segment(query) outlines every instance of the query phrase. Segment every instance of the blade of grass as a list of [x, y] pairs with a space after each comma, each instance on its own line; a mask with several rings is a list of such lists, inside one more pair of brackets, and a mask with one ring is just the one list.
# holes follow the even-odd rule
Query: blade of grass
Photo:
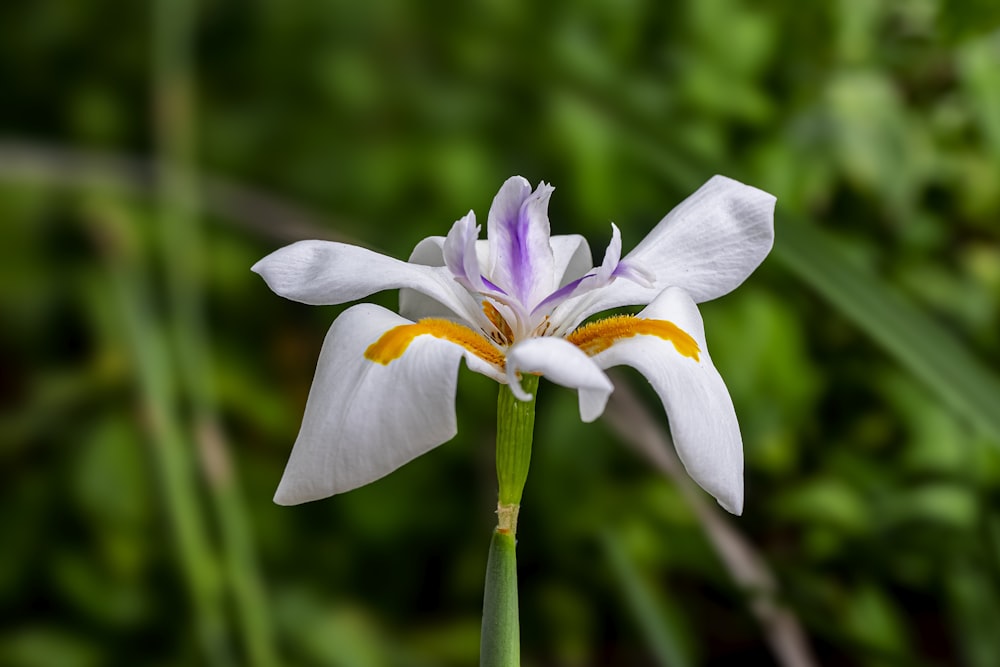
[[794, 612], [780, 603], [778, 583], [765, 560], [750, 541], [731, 525], [717, 505], [710, 501], [687, 475], [675, 453], [671, 439], [660, 419], [655, 419], [625, 380], [623, 374], [611, 371], [615, 387], [603, 418], [625, 444], [631, 447], [674, 483], [704, 529], [706, 536], [734, 581], [748, 593], [750, 609], [760, 624], [777, 663], [785, 667], [814, 667], [817, 663], [805, 634]]
[[831, 235], [812, 225], [782, 214], [776, 223], [778, 228], [774, 256], [800, 279], [812, 287], [928, 387], [953, 410], [967, 418], [1000, 444], [1000, 411], [997, 407], [1000, 396], [1000, 381], [951, 334], [903, 295], [873, 273], [854, 264], [848, 254]]
[[205, 275], [194, 162], [194, 113], [191, 53], [195, 8], [193, 0], [159, 0], [155, 3], [152, 77], [156, 103], [156, 127], [160, 162], [160, 229], [169, 297], [169, 306], [180, 379], [193, 412], [193, 438], [199, 448], [213, 506], [221, 532], [226, 571], [235, 601], [247, 662], [255, 667], [270, 667], [278, 663], [263, 586], [257, 568], [250, 524], [218, 415], [212, 379], [208, 339], [202, 311], [200, 278]]
[[686, 656], [679, 638], [679, 631], [666, 614], [652, 587], [645, 581], [641, 573], [619, 542], [612, 533], [608, 532], [601, 536], [602, 546], [611, 571], [619, 583], [624, 598], [640, 628], [647, 644], [661, 667], [688, 667], [693, 664]]
[[218, 574], [219, 570], [199, 503], [193, 463], [190, 456], [176, 401], [170, 354], [163, 329], [156, 323], [148, 305], [152, 302], [147, 279], [135, 250], [136, 243], [127, 230], [134, 228], [117, 207], [102, 203], [93, 205], [89, 217], [109, 267], [109, 292], [117, 300], [139, 385], [149, 427], [152, 453], [174, 539], [181, 571], [194, 607], [194, 623], [207, 664], [222, 667], [235, 664], [229, 647], [227, 626]]

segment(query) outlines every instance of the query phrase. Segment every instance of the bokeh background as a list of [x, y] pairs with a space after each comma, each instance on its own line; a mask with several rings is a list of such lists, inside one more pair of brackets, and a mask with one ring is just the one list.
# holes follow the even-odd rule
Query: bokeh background
[[[471, 207], [482, 217], [501, 182], [514, 173], [556, 185], [550, 213], [554, 233], [584, 233], [599, 255], [616, 221], [628, 250], [676, 203], [716, 172], [739, 178], [778, 196], [777, 247], [741, 289], [703, 307], [710, 347], [733, 395], [745, 439], [747, 500], [743, 517], [727, 517], [663, 471], [608, 420], [582, 425], [571, 392], [542, 383], [534, 457], [519, 528], [523, 652], [525, 665], [998, 665], [1000, 657], [1000, 12], [990, 0], [689, 1], [683, 2], [288, 2], [45, 0], [0, 7], [0, 664], [13, 666], [188, 665], [456, 666], [477, 664], [482, 578], [496, 495], [492, 453], [496, 386], [462, 369], [458, 438], [367, 488], [304, 506], [281, 509], [270, 502], [294, 438], [323, 335], [341, 308], [300, 306], [273, 295], [249, 268], [260, 256], [299, 238], [344, 239], [404, 258], [420, 238], [442, 233]], [[662, 429], [662, 411], [637, 375], [623, 377]], [[394, 293], [372, 299], [394, 308]]]

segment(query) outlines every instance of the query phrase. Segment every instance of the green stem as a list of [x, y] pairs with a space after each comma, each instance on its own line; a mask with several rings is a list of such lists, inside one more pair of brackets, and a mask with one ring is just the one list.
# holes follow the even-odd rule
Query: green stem
[[524, 391], [532, 395], [530, 401], [519, 401], [507, 387], [501, 387], [498, 399], [498, 413], [496, 459], [499, 491], [499, 505], [520, 505], [530, 461], [535, 410], [535, 396], [539, 380], [538, 376], [527, 374], [521, 381]]
[[480, 655], [480, 667], [520, 667], [520, 650], [515, 543], [514, 534], [506, 529], [496, 528], [491, 540], [486, 572]]
[[536, 394], [539, 376], [527, 375], [522, 379], [522, 388], [533, 396], [527, 401], [519, 401], [508, 387], [501, 387], [499, 391], [496, 459], [498, 482], [498, 525], [491, 539], [485, 582], [480, 657], [480, 667], [520, 667], [520, 651], [515, 538], [518, 512], [530, 462]]

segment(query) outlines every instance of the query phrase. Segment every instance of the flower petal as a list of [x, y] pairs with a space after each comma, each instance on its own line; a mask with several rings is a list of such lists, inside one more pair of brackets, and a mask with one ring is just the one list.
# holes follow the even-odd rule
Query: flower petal
[[554, 274], [558, 279], [556, 287], [561, 287], [587, 274], [593, 266], [591, 253], [589, 245], [582, 235], [554, 235], [550, 239], [554, 262]]
[[427, 334], [412, 338], [402, 355], [386, 363], [366, 358], [366, 350], [390, 329], [412, 323], [387, 310], [371, 304], [360, 304], [345, 311], [335, 320], [324, 342], [299, 433], [275, 496], [275, 502], [282, 505], [298, 504], [351, 490], [382, 477], [416, 457], [451, 439], [456, 434], [455, 395], [459, 362], [465, 356], [478, 371], [486, 364], [467, 353], [462, 346]]
[[776, 198], [763, 191], [717, 174], [675, 208], [629, 253], [623, 258], [617, 275], [625, 277], [632, 273], [652, 280], [652, 286], [642, 286], [643, 280], [617, 280], [593, 293], [580, 295], [561, 304], [552, 317], [571, 329], [591, 315], [619, 306], [649, 304], [666, 286], [682, 287], [699, 303], [724, 295], [742, 283], [763, 260], [773, 245], [773, 215]]
[[251, 269], [261, 275], [272, 290], [283, 297], [311, 305], [328, 305], [346, 303], [384, 290], [410, 288], [435, 300], [469, 322], [480, 323], [483, 317], [476, 300], [455, 281], [450, 271], [444, 267], [432, 267], [405, 262], [352, 245], [323, 241], [299, 241], [276, 251], [257, 262]]
[[548, 295], [538, 303], [532, 311], [532, 315], [550, 313], [560, 304], [574, 297], [584, 293], [593, 291], [608, 284], [616, 273], [619, 266], [621, 246], [620, 232], [617, 226], [612, 222], [612, 239], [607, 249], [601, 266], [573, 280], [563, 283], [560, 288]]
[[659, 396], [665, 408], [677, 452], [691, 477], [703, 488], [714, 496], [724, 508], [737, 515], [743, 511], [743, 448], [738, 423], [730, 395], [707, 350], [702, 320], [694, 301], [680, 288], [669, 288], [639, 314], [639, 318], [670, 321], [691, 336], [698, 344], [697, 360], [679, 353], [672, 341], [652, 335], [638, 335], [618, 339], [609, 347], [592, 358], [602, 369], [624, 364], [635, 368], [647, 378]]
[[[461, 318], [456, 318], [455, 313], [436, 300], [412, 289], [402, 288], [399, 293], [400, 314], [409, 319], [416, 320], [430, 317], [456, 320], [461, 319], [467, 321], [469, 317]], [[433, 267], [445, 267], [444, 248], [446, 238], [441, 236], [432, 236], [421, 240], [415, 247], [408, 260], [409, 263]], [[488, 242], [484, 240], [478, 240], [475, 245], [476, 255], [480, 266], [485, 266], [488, 259]], [[480, 325], [485, 324], [479, 320]]]
[[612, 239], [607, 248], [605, 254], [601, 267], [598, 267], [595, 275], [600, 283], [604, 283], [610, 280], [612, 276], [618, 267], [621, 259], [621, 253], [622, 245], [620, 229], [612, 222]]
[[757, 268], [772, 247], [774, 236], [773, 217], [776, 198], [771, 194], [717, 174], [669, 213], [625, 258], [626, 262], [655, 275], [655, 287], [662, 289], [669, 286], [680, 286], [698, 303], [717, 298], [736, 288]]
[[554, 262], [550, 239], [550, 229], [547, 213], [548, 201], [554, 188], [542, 182], [532, 193], [529, 183], [521, 177], [512, 177], [502, 185], [492, 204], [488, 218], [488, 237], [490, 244], [490, 280], [519, 301], [527, 312], [555, 288]]
[[579, 390], [579, 404], [581, 419], [585, 422], [592, 422], [602, 414], [613, 386], [603, 371], [581, 350], [564, 339], [547, 337], [525, 339], [509, 350], [507, 356], [507, 379], [513, 393], [521, 400], [527, 400], [531, 397], [523, 391], [517, 378], [517, 373], [538, 373], [554, 383]]
[[[443, 318], [455, 318], [455, 314], [449, 309], [436, 300], [412, 289], [402, 288], [399, 292], [399, 312], [403, 317], [415, 321], [426, 317]], [[446, 238], [438, 235], [421, 240], [415, 247], [408, 260], [409, 263], [435, 267], [445, 267], [443, 252], [443, 246]]]
[[454, 224], [443, 245], [442, 252], [445, 265], [449, 268], [456, 279], [471, 292], [479, 292], [485, 290], [482, 274], [476, 251], [476, 247], [479, 231], [474, 212], [470, 210], [468, 214]]

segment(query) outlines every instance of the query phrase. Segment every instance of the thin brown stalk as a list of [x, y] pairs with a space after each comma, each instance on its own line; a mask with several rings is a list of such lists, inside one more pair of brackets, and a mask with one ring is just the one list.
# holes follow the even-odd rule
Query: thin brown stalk
[[749, 594], [751, 612], [762, 626], [768, 644], [777, 662], [784, 667], [813, 667], [818, 665], [801, 625], [792, 611], [778, 602], [779, 589], [776, 579], [762, 556], [752, 543], [732, 526], [724, 515], [688, 477], [674, 451], [672, 440], [660, 420], [654, 417], [621, 375], [612, 374], [616, 386], [603, 417], [623, 441], [672, 480], [704, 528], [707, 536], [734, 581]]
[[[32, 142], [0, 140], [0, 181], [91, 191], [158, 196], [157, 185], [160, 181], [158, 164], [153, 160], [114, 153], [55, 146]], [[284, 243], [308, 238], [340, 241], [357, 245], [366, 245], [334, 230], [347, 224], [343, 221], [334, 221], [270, 193], [234, 180], [198, 172], [199, 204], [207, 214], [243, 228], [260, 237]]]

